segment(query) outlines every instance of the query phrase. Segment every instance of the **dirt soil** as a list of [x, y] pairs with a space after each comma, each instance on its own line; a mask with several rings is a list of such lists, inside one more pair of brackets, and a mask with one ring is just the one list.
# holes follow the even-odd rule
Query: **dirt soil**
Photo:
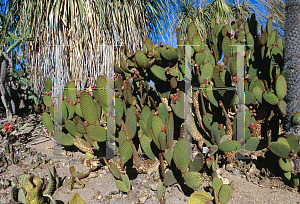
[[[17, 164], [11, 164], [7, 165], [3, 160], [3, 152], [1, 153], [0, 172], [0, 204], [13, 203], [11, 200], [11, 185], [4, 181], [12, 181], [20, 175], [24, 173], [35, 173], [42, 177], [48, 173], [45, 168], [55, 166], [59, 177], [63, 179], [70, 177], [69, 167], [74, 166], [76, 170], [86, 172], [87, 168], [79, 161], [84, 154], [77, 150], [62, 150], [60, 155], [53, 153], [61, 151], [54, 141], [48, 137], [41, 122], [41, 116], [31, 115], [25, 118], [20, 118], [14, 117], [15, 121], [19, 120], [20, 125], [24, 124], [28, 121], [29, 125], [23, 130], [18, 132], [15, 137], [8, 139], [3, 136], [0, 141], [0, 146], [3, 147], [9, 143], [14, 144], [16, 151], [16, 158], [19, 160]], [[295, 189], [285, 185], [281, 178], [274, 175], [267, 169], [261, 169], [259, 162], [259, 158], [253, 162], [245, 161], [236, 161], [218, 168], [216, 173], [221, 179], [225, 183], [231, 184], [232, 193], [230, 203], [241, 204], [239, 203], [256, 204], [267, 204], [276, 203], [293, 204], [300, 203], [300, 193]], [[130, 180], [132, 189], [129, 193], [123, 193], [119, 191], [115, 184], [115, 179], [106, 166], [103, 165], [96, 170], [92, 178], [87, 178], [82, 180], [85, 184], [84, 189], [78, 189], [70, 190], [65, 182], [54, 192], [53, 197], [59, 204], [68, 203], [72, 195], [76, 192], [82, 197], [86, 204], [107, 203], [120, 203], [124, 204], [139, 203], [151, 204], [159, 203], [157, 196], [157, 186], [159, 177], [158, 168], [150, 174], [138, 174], [137, 177]], [[165, 203], [172, 204], [188, 203], [189, 197], [183, 193], [181, 187], [177, 184], [167, 187], [165, 197]], [[42, 163], [33, 169], [29, 166], [36, 161], [38, 152], [46, 156], [45, 164]], [[210, 184], [207, 178], [199, 189], [204, 188]], [[29, 149], [26, 151], [18, 151], [19, 147], [25, 146]], [[2, 123], [0, 130], [4, 127]], [[16, 125], [16, 122], [12, 124]]]

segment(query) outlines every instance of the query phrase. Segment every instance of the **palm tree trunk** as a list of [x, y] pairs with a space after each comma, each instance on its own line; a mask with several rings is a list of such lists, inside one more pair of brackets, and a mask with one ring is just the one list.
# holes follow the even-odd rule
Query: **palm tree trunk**
[[287, 107], [286, 126], [285, 125], [286, 130], [290, 130], [289, 132], [296, 134], [299, 138], [300, 128], [292, 128], [292, 122], [291, 120], [295, 112], [300, 112], [300, 88], [299, 84], [300, 80], [300, 45], [299, 47], [300, 39], [300, 0], [286, 0], [285, 11], [285, 24], [284, 35], [285, 49], [284, 54], [285, 60], [285, 64], [284, 68], [286, 73], [287, 87], [287, 94], [286, 99], [287, 103]]

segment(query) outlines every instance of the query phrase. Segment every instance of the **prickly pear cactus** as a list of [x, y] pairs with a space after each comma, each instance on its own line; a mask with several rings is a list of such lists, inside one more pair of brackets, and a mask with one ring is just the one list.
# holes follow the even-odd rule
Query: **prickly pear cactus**
[[[268, 148], [279, 158], [279, 164], [287, 177], [298, 182], [293, 175], [293, 159], [298, 151], [294, 135], [284, 138], [279, 137], [279, 123], [286, 114], [286, 104], [284, 100], [287, 91], [283, 62], [284, 41], [278, 34], [278, 30], [272, 30], [272, 21], [268, 21], [267, 28], [259, 33], [254, 13], [246, 22], [233, 22], [229, 25], [219, 24], [212, 20], [211, 28], [204, 39], [198, 34], [195, 24], [191, 23], [188, 29], [188, 38], [182, 39], [177, 35], [178, 48], [153, 42], [146, 37], [143, 49], [131, 54], [124, 45], [125, 57], [120, 59], [120, 65], [114, 64], [115, 72], [114, 119], [115, 125], [113, 131], [107, 128], [108, 98], [107, 92], [103, 88], [107, 83], [106, 76], [98, 76], [96, 86], [85, 90], [76, 90], [74, 82], [66, 83], [61, 109], [53, 106], [50, 94], [44, 94], [44, 102], [48, 109], [43, 115], [43, 121], [51, 136], [64, 146], [75, 146], [86, 154], [86, 159], [101, 151], [101, 146], [111, 138], [116, 144], [108, 146], [115, 152], [115, 157], [104, 161], [116, 179], [116, 185], [120, 191], [129, 192], [131, 188], [126, 171], [133, 167], [140, 173], [144, 173], [155, 164], [159, 164], [161, 179], [159, 183], [158, 198], [163, 201], [166, 186], [176, 183], [183, 184], [194, 190], [202, 185], [203, 180], [201, 172], [203, 168], [216, 171], [219, 158], [229, 162], [233, 160], [237, 151], [244, 149], [252, 151]], [[230, 200], [230, 189], [228, 185], [214, 184], [218, 186], [213, 188], [215, 193], [214, 198], [223, 204]], [[185, 87], [187, 67], [191, 67], [191, 82], [193, 89], [186, 91]], [[205, 193], [194, 194], [192, 200], [212, 200]], [[199, 151], [195, 156], [191, 156], [191, 142], [195, 143]], [[81, 189], [81, 184], [71, 179], [68, 184], [72, 190], [76, 184]], [[185, 56], [191, 54], [191, 64], [187, 66]], [[84, 176], [70, 170], [72, 177], [77, 178]], [[240, 67], [245, 67], [245, 76], [241, 75]], [[193, 106], [185, 109], [188, 101]], [[47, 81], [46, 88], [53, 84]], [[204, 147], [209, 150], [202, 154]], [[266, 130], [262, 131], [262, 125], [266, 126]], [[188, 45], [192, 50], [185, 50]], [[143, 153], [146, 159], [139, 156]]]

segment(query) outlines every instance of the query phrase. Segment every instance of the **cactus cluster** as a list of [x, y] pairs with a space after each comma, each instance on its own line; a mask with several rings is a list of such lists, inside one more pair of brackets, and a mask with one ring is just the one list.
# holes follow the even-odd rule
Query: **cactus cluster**
[[[183, 40], [177, 35], [178, 48], [157, 43], [146, 37], [143, 50], [130, 53], [124, 45], [125, 58], [120, 58], [120, 65], [114, 63], [115, 79], [115, 137], [107, 128], [107, 91], [103, 88], [107, 87], [107, 79], [104, 75], [97, 78], [96, 86], [85, 90], [76, 90], [74, 82], [66, 82], [61, 110], [53, 106], [51, 96], [52, 84], [51, 80], [46, 80], [46, 91], [43, 99], [51, 114], [43, 112], [43, 122], [52, 137], [65, 146], [75, 146], [86, 154], [84, 159], [92, 159], [96, 152], [107, 137], [112, 137], [116, 143], [114, 159], [105, 162], [116, 179], [116, 185], [122, 192], [130, 191], [130, 182], [124, 170], [129, 170], [132, 166], [142, 173], [146, 169], [145, 161], [160, 162], [160, 178], [157, 191], [159, 200], [163, 200], [166, 187], [178, 183], [193, 189], [200, 187], [203, 181], [201, 170], [206, 169], [216, 170], [220, 154], [230, 161], [241, 148], [252, 151], [268, 147], [274, 154], [280, 157], [279, 163], [287, 178], [291, 178], [293, 174], [292, 161], [298, 151], [298, 142], [293, 134], [285, 138], [278, 137], [279, 122], [286, 114], [286, 104], [284, 100], [287, 90], [284, 70], [282, 70], [284, 41], [272, 27], [272, 20], [268, 19], [267, 26], [259, 32], [259, 27], [254, 14], [245, 22], [233, 22], [229, 25], [212, 23], [211, 29], [206, 39], [201, 38], [194, 23], [190, 23], [187, 38]], [[214, 178], [212, 182], [215, 200], [224, 203], [229, 201], [231, 192], [229, 186]], [[186, 69], [185, 57], [187, 45], [191, 45], [192, 91], [185, 93], [185, 76]], [[242, 79], [238, 72], [243, 57], [245, 70], [244, 105], [241, 90], [236, 87]], [[197, 142], [200, 150], [195, 157], [191, 157], [189, 135]], [[193, 105], [192, 114], [185, 115], [184, 109], [189, 97]], [[194, 195], [195, 199], [212, 199], [207, 194], [200, 193]], [[237, 127], [238, 118], [245, 118], [244, 127]], [[237, 53], [237, 45], [245, 45], [244, 53]], [[148, 159], [141, 158], [137, 149], [141, 149]], [[72, 178], [84, 178], [80, 175], [71, 171]], [[208, 151], [202, 155], [203, 147], [208, 147]], [[75, 185], [74, 179], [68, 185]], [[149, 87], [153, 81], [154, 87]]]
[[56, 202], [52, 197], [52, 195], [57, 188], [60, 187], [61, 183], [60, 179], [57, 175], [55, 168], [53, 168], [54, 170], [53, 175], [51, 172], [49, 168], [47, 168], [48, 175], [49, 177], [49, 181], [45, 181], [36, 175], [24, 174], [19, 176], [18, 179], [19, 189], [17, 184], [13, 182], [13, 186], [11, 190], [11, 200], [19, 202], [25, 204], [30, 204], [37, 203], [41, 204], [46, 203], [50, 203], [55, 204]]
[[[65, 146], [75, 146], [80, 150], [86, 153], [86, 158], [93, 158], [94, 150], [99, 150], [98, 142], [106, 141], [107, 135], [107, 129], [104, 125], [106, 121], [106, 105], [103, 90], [97, 90], [93, 88], [82, 90], [76, 90], [75, 84], [73, 81], [65, 84], [65, 89], [63, 93], [63, 99], [61, 107], [56, 107], [52, 102], [51, 94], [52, 82], [49, 78], [45, 84], [46, 91], [43, 97], [44, 104], [49, 108], [50, 114], [46, 112], [43, 113], [42, 118], [44, 124], [50, 136], [54, 137], [57, 142]], [[97, 85], [106, 85], [106, 77], [100, 75], [97, 80]], [[89, 93], [93, 91], [93, 96]]]

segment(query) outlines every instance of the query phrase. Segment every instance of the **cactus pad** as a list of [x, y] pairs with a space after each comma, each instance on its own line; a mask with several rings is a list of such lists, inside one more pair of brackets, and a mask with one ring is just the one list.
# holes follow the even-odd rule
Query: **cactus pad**
[[229, 185], [222, 185], [222, 187], [221, 187], [218, 195], [220, 203], [223, 204], [227, 203], [227, 201], [228, 203], [231, 197], [231, 190]]
[[161, 80], [163, 81], [167, 81], [167, 78], [165, 74], [165, 69], [157, 65], [153, 65], [150, 69], [153, 74]]
[[87, 135], [93, 140], [98, 142], [102, 142], [106, 141], [107, 133], [104, 127], [99, 126], [101, 125], [96, 124], [94, 125], [90, 125], [86, 128], [87, 132]]
[[275, 86], [276, 94], [278, 98], [279, 101], [283, 99], [285, 96], [287, 92], [287, 86], [285, 77], [282, 75], [278, 75], [276, 78]]
[[44, 95], [43, 98], [43, 102], [47, 107], [51, 107], [52, 105], [52, 99], [50, 95]]
[[269, 149], [276, 155], [285, 159], [286, 159], [290, 158], [290, 154], [291, 150], [285, 145], [281, 143], [277, 142], [271, 142], [269, 146]]
[[[81, 95], [80, 102], [81, 100], [81, 109], [84, 119], [90, 124], [96, 124], [96, 123], [98, 119], [98, 115], [96, 107], [96, 105], [93, 99], [89, 93], [83, 92]], [[100, 96], [99, 94], [98, 96]]]
[[54, 130], [54, 125], [52, 120], [49, 114], [45, 112], [42, 114], [42, 120], [44, 125], [49, 132], [53, 132]]
[[125, 140], [122, 144], [120, 148], [121, 161], [124, 165], [132, 156], [132, 150], [133, 152], [132, 142], [129, 140]]
[[204, 204], [208, 203], [214, 199], [214, 197], [210, 196], [204, 189], [200, 189], [199, 191], [192, 193], [189, 199], [188, 204]]
[[142, 147], [142, 148], [147, 156], [151, 159], [155, 161], [156, 159], [156, 158], [152, 151], [151, 146], [151, 141], [153, 141], [146, 136], [141, 136], [140, 139], [140, 143]]
[[59, 132], [55, 131], [54, 134], [54, 138], [58, 143], [63, 145], [66, 146], [72, 146], [74, 143], [73, 139], [74, 139], [73, 135], [72, 137], [70, 133], [66, 134], [62, 132]]
[[164, 184], [161, 180], [160, 178], [159, 180], [157, 190], [157, 195], [159, 200], [162, 200], [164, 196], [166, 188]]
[[[98, 76], [96, 83], [96, 89], [97, 97], [97, 101], [99, 101], [103, 109], [106, 110], [108, 97], [107, 94], [107, 89], [106, 91], [107, 85], [107, 77], [105, 76]], [[94, 105], [92, 105], [92, 108], [94, 108]], [[82, 104], [82, 100], [81, 98], [81, 102]], [[83, 111], [82, 107], [81, 110]], [[93, 104], [90, 102], [89, 102], [89, 103]], [[96, 112], [95, 109], [94, 112]], [[82, 96], [81, 97], [82, 99]], [[84, 114], [83, 115], [84, 117]]]
[[183, 172], [184, 172], [187, 170], [190, 160], [190, 144], [188, 140], [184, 138], [181, 138], [177, 143], [174, 148], [173, 159], [175, 164], [177, 168]]
[[143, 68], [150, 68], [150, 64], [145, 54], [141, 51], [136, 51], [135, 56], [136, 61], [138, 65], [139, 66]]
[[165, 186], [169, 186], [174, 184], [178, 182], [177, 181], [174, 176], [173, 172], [170, 170], [169, 169], [166, 173], [166, 177], [164, 181]]
[[80, 197], [78, 193], [74, 193], [71, 198], [69, 204], [84, 204], [84, 202], [82, 198]]
[[113, 162], [109, 162], [109, 168], [111, 172], [115, 177], [115, 178], [120, 179], [121, 179], [121, 175], [117, 167]]
[[178, 56], [177, 57], [177, 52], [175, 48], [169, 45], [167, 45], [161, 48], [161, 55], [166, 59], [170, 61], [175, 60], [176, 60]]
[[277, 105], [278, 103], [278, 99], [276, 95], [274, 93], [270, 92], [264, 92], [263, 95], [264, 100], [270, 104], [273, 105]]
[[191, 188], [197, 188], [201, 186], [203, 182], [203, 178], [201, 174], [198, 172], [188, 172], [184, 174], [184, 179], [187, 185]]
[[135, 136], [137, 128], [137, 120], [135, 112], [135, 110], [134, 106], [131, 106], [131, 107], [127, 109], [126, 116], [126, 120], [125, 125], [127, 129], [128, 135], [129, 138], [131, 139]]
[[52, 89], [52, 80], [51, 79], [47, 79], [45, 83], [45, 90], [48, 94]]

